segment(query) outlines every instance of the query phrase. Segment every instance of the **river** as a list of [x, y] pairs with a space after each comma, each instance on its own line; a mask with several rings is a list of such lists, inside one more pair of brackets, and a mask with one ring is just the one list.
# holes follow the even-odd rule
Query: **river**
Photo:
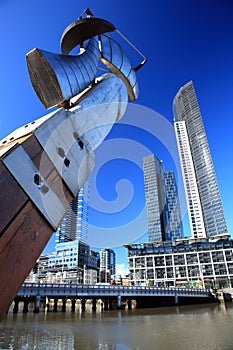
[[52, 312], [35, 314], [31, 312], [25, 314], [21, 313], [15, 314], [9, 313], [0, 324], [0, 349], [23, 350], [112, 350], [197, 350], [233, 350], [233, 302], [224, 304], [210, 304], [190, 306], [184, 306], [114, 311], [76, 313], [66, 312]]

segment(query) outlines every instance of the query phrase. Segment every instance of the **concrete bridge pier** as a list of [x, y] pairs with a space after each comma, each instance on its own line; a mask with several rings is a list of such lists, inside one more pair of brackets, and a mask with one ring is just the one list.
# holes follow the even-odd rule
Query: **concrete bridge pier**
[[72, 303], [71, 307], [71, 311], [74, 312], [75, 312], [76, 299], [74, 298], [72, 298], [71, 303]]
[[121, 309], [121, 295], [118, 295], [117, 298], [117, 309]]
[[179, 301], [178, 295], [175, 295], [174, 298], [174, 302], [176, 305], [180, 302]]
[[97, 307], [96, 304], [97, 302], [95, 298], [93, 298], [92, 301], [92, 311], [95, 312], [96, 312]]
[[85, 312], [86, 306], [86, 299], [81, 299], [81, 308], [82, 312]]
[[108, 307], [109, 305], [108, 300], [106, 299], [103, 300], [104, 306], [104, 311], [106, 311], [110, 308]]
[[45, 309], [48, 313], [50, 310], [49, 299], [47, 296], [45, 299]]
[[132, 309], [136, 309], [137, 307], [137, 303], [136, 299], [132, 299], [131, 301], [131, 305]]
[[13, 314], [14, 313], [18, 313], [19, 307], [19, 299], [16, 297], [14, 300]]
[[65, 312], [66, 310], [66, 300], [64, 297], [62, 300], [62, 312]]
[[54, 298], [54, 304], [53, 311], [56, 312], [57, 312], [58, 300], [58, 298]]
[[23, 313], [28, 313], [28, 306], [29, 302], [28, 298], [25, 298], [24, 300]]
[[35, 300], [34, 314], [35, 313], [39, 313], [40, 303], [40, 295], [36, 295]]
[[127, 300], [128, 311], [129, 310], [133, 309], [132, 308], [132, 300], [130, 299], [131, 300]]

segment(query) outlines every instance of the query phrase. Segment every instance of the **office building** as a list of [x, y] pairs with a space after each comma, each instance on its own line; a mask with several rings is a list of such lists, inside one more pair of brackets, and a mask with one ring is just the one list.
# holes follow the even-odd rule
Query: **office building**
[[100, 252], [100, 282], [106, 283], [110, 283], [111, 277], [111, 275], [115, 275], [116, 273], [116, 260], [115, 253], [112, 249], [108, 248], [102, 248]]
[[181, 239], [183, 236], [183, 230], [181, 218], [180, 213], [180, 209], [177, 188], [176, 183], [175, 176], [173, 171], [165, 171], [164, 174], [165, 193], [166, 197], [167, 218], [166, 233], [166, 240], [170, 240]]
[[46, 256], [46, 257], [42, 255], [39, 259], [36, 268], [38, 267], [38, 273], [32, 273], [30, 277], [36, 278], [50, 283], [84, 283], [93, 284], [97, 283], [99, 276], [99, 253], [93, 251], [87, 243], [88, 227], [88, 184], [86, 183], [80, 191], [77, 197], [71, 202], [69, 207], [57, 233], [58, 238], [56, 241], [55, 252]]
[[89, 245], [79, 240], [67, 242], [57, 244], [55, 248], [55, 253], [50, 255], [48, 263], [48, 271], [53, 272], [53, 271], [62, 273], [63, 282], [64, 281], [70, 280], [74, 283], [87, 283], [87, 274], [89, 277], [90, 273], [95, 276], [95, 279], [91, 281], [91, 285], [92, 284], [96, 283], [99, 269], [99, 257], [98, 253], [91, 250]]
[[148, 236], [149, 242], [158, 241], [162, 241], [181, 238], [182, 236], [182, 226], [180, 216], [179, 202], [178, 200], [176, 184], [174, 174], [172, 171], [165, 172], [163, 166], [163, 162], [154, 155], [150, 155], [143, 158], [144, 186], [145, 190], [146, 204], [148, 228]]
[[165, 213], [165, 199], [163, 186], [164, 182], [164, 178], [163, 163], [154, 155], [150, 155], [143, 158], [144, 185], [145, 190], [146, 204], [147, 215], [148, 231], [148, 236], [149, 242], [162, 240], [166, 240], [165, 233], [166, 220]]
[[62, 221], [59, 229], [57, 233], [58, 238], [56, 243], [62, 243], [76, 240], [80, 240], [83, 242], [87, 242], [88, 234], [88, 196], [89, 194], [88, 183], [85, 183], [83, 187], [80, 190], [78, 195], [70, 204], [68, 208], [65, 216]]
[[94, 284], [98, 282], [99, 276], [99, 264], [100, 260], [99, 253], [91, 250], [89, 245], [79, 240], [71, 241], [57, 244], [53, 253], [45, 255], [41, 255], [33, 269], [25, 281], [29, 282], [58, 283], [73, 283]]
[[188, 287], [192, 286], [203, 288], [210, 288], [229, 287], [233, 286], [233, 241], [227, 235], [196, 239], [190, 238], [172, 241], [131, 244], [125, 246], [128, 250], [128, 267], [130, 275], [131, 284], [138, 285], [144, 284], [149, 285], [163, 286]]
[[195, 91], [192, 81], [190, 81], [180, 89], [174, 99], [173, 106], [175, 131], [180, 159], [183, 178], [191, 230], [191, 234], [193, 238], [204, 238], [218, 235], [227, 234], [227, 229], [222, 204], [218, 187], [214, 168], [206, 135]]

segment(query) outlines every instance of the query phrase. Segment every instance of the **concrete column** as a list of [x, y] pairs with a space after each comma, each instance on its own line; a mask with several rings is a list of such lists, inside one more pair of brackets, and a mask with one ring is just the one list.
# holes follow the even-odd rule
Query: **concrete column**
[[134, 309], [138, 308], [137, 307], [137, 301], [138, 300], [135, 299], [131, 300], [131, 307]]
[[121, 295], [118, 295], [117, 298], [117, 309], [121, 309]]
[[56, 312], [57, 312], [57, 307], [58, 299], [56, 298], [54, 298], [54, 307], [53, 311]]
[[50, 311], [49, 306], [49, 299], [50, 298], [46, 297], [46, 309], [48, 313]]
[[23, 313], [27, 313], [28, 312], [28, 308], [29, 300], [26, 298], [24, 298], [24, 302]]
[[82, 299], [81, 302], [81, 306], [82, 312], [85, 312], [86, 304], [86, 299]]
[[14, 303], [13, 313], [18, 313], [19, 303], [19, 302], [18, 298], [15, 298]]
[[40, 295], [36, 295], [35, 300], [34, 314], [35, 313], [39, 313], [40, 301]]
[[179, 301], [178, 298], [178, 296], [176, 294], [174, 297], [174, 303], [177, 305]]
[[94, 297], [92, 300], [92, 311], [95, 312], [96, 312], [96, 300]]
[[104, 301], [104, 311], [107, 311], [108, 309], [108, 300], [104, 299], [103, 303]]
[[62, 300], [62, 312], [65, 312], [66, 310], [66, 300], [64, 297]]
[[72, 298], [72, 304], [71, 311], [74, 312], [75, 312], [76, 299], [74, 298]]

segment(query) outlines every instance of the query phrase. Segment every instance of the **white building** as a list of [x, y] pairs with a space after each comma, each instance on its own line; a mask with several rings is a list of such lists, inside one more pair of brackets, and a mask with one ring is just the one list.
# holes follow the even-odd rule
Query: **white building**
[[228, 235], [209, 237], [208, 239], [195, 239], [191, 238], [172, 241], [131, 244], [125, 246], [128, 250], [128, 266], [131, 278], [131, 283], [138, 285], [144, 284], [174, 286], [188, 286], [193, 285], [201, 287], [214, 287], [233, 286], [233, 242]]
[[213, 164], [207, 139], [194, 87], [192, 81], [190, 81], [180, 89], [173, 101], [174, 121], [175, 130], [181, 165], [184, 184], [192, 237], [197, 238], [208, 237], [225, 234], [227, 233], [227, 229], [221, 200]]

